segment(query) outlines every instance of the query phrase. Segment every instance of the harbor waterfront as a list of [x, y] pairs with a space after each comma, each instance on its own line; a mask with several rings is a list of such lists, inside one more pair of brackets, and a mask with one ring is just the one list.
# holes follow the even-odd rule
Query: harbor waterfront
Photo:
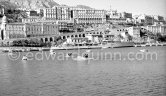
[[154, 1], [146, 0], [143, 1], [139, 0], [129, 0], [126, 2], [115, 0], [105, 0], [91, 1], [79, 0], [75, 1], [69, 0], [70, 1], [56, 0], [0, 0], [0, 96], [166, 96], [166, 20], [163, 8], [165, 8], [166, 1], [162, 0], [152, 0]]
[[[76, 50], [58, 50], [55, 58], [47, 58], [45, 55], [49, 56], [49, 51], [39, 51], [41, 52], [35, 51], [31, 52], [31, 60], [22, 60], [22, 57], [29, 52], [19, 52], [13, 53], [13, 56], [20, 56], [14, 59], [10, 58], [9, 53], [0, 52], [0, 96], [165, 96], [166, 94], [166, 61], [166, 46], [152, 46], [150, 47], [139, 47], [117, 48], [95, 49], [90, 49], [90, 54], [94, 53], [94, 59], [87, 60], [81, 61], [76, 61], [72, 59], [72, 57], [61, 59], [63, 57], [58, 57], [58, 53], [63, 53], [65, 54], [69, 52], [83, 54], [87, 49], [81, 49], [76, 52]], [[118, 57], [114, 57], [110, 58], [102, 57], [102, 54], [98, 54], [96, 53], [103, 53], [103, 54], [108, 53], [120, 53], [121, 59]], [[146, 55], [146, 53], [156, 53], [156, 57], [150, 58], [140, 57]], [[132, 60], [128, 58], [128, 54], [132, 52], [134, 54], [129, 57], [132, 57]], [[149, 50], [147, 52], [139, 52], [143, 49]], [[38, 53], [44, 54], [43, 58], [41, 58], [42, 55]], [[97, 55], [100, 58], [96, 59]], [[38, 55], [38, 58], [34, 57]], [[134, 55], [138, 53], [138, 55]]]

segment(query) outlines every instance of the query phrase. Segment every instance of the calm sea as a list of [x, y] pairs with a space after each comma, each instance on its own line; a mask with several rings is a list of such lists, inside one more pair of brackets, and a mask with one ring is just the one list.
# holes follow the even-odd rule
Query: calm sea
[[[0, 96], [166, 96], [166, 47], [145, 47], [143, 48], [127, 48], [105, 49], [94, 49], [89, 53], [88, 53], [91, 59], [88, 60], [78, 61], [72, 59], [76, 56], [76, 54], [72, 55], [75, 56], [66, 58], [65, 54], [71, 50], [58, 51], [56, 56], [50, 56], [49, 52], [45, 52], [19, 53], [9, 54], [0, 52]], [[71, 53], [77, 53], [82, 54], [86, 50], [72, 50]], [[28, 54], [29, 60], [25, 61], [21, 60], [23, 55]], [[141, 49], [147, 49], [149, 52], [140, 52]], [[151, 57], [148, 57], [150, 53], [152, 54]]]

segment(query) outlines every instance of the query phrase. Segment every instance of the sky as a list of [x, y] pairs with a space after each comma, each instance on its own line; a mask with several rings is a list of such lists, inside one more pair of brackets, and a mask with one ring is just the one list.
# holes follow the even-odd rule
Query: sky
[[106, 10], [110, 9], [110, 5], [112, 9], [117, 9], [118, 12], [125, 12], [123, 11], [127, 12], [132, 13], [135, 15], [143, 14], [152, 15], [160, 15], [166, 17], [166, 0], [53, 0], [59, 4], [63, 4], [71, 6], [82, 5], [90, 6], [90, 7], [98, 9], [106, 9]]

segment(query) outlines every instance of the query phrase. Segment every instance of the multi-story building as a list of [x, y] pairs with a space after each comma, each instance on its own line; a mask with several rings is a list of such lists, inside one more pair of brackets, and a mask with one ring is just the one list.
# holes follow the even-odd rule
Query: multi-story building
[[21, 38], [25, 38], [26, 37], [25, 28], [25, 24], [21, 23], [8, 23], [10, 24], [6, 24], [6, 30], [5, 28], [7, 35], [8, 33], [8, 39]]
[[76, 19], [76, 23], [81, 24], [101, 24], [106, 22], [106, 19], [105, 10], [101, 10], [89, 9], [74, 9], [76, 10], [72, 10], [72, 12], [71, 19], [72, 17], [75, 21]]
[[125, 19], [130, 18], [131, 20], [132, 16], [132, 13], [122, 12], [121, 15], [122, 18], [127, 18]]
[[39, 16], [31, 16], [27, 18], [22, 18], [22, 23], [33, 23], [41, 21], [42, 17], [41, 19]]
[[129, 34], [130, 35], [134, 37], [135, 38], [140, 38], [140, 33], [141, 27], [131, 27], [127, 28], [127, 30]]
[[26, 26], [26, 33], [27, 37], [34, 37], [39, 36], [43, 36], [43, 24], [41, 23], [28, 23], [24, 26]]
[[165, 22], [164, 17], [162, 16], [157, 15], [153, 16], [154, 18], [154, 23], [155, 25], [160, 24], [164, 24]]
[[58, 35], [59, 35], [59, 32], [58, 27], [59, 29], [58, 25], [52, 24], [48, 24], [44, 23], [43, 26], [43, 35], [45, 36]]
[[39, 23], [53, 24], [58, 25], [58, 28], [59, 32], [73, 32], [75, 27], [73, 26], [75, 26], [73, 21], [69, 20], [43, 20], [38, 22], [41, 22]]
[[54, 24], [39, 23], [27, 23], [26, 26], [26, 33], [27, 37], [33, 37], [46, 36], [55, 35], [59, 34], [58, 27], [58, 25]]
[[147, 15], [143, 14], [145, 15], [140, 15], [135, 18], [136, 22], [140, 24], [147, 25], [153, 25], [154, 23], [154, 18], [151, 16]]
[[121, 13], [118, 13], [117, 10], [114, 10], [110, 9], [107, 13], [107, 14], [110, 18], [114, 18], [115, 19], [116, 18], [117, 19], [121, 18]]
[[146, 29], [151, 32], [155, 34], [157, 33], [161, 33], [161, 35], [166, 35], [166, 26], [162, 25], [150, 25], [152, 26], [147, 26]]
[[47, 8], [43, 9], [43, 16], [45, 20], [70, 20], [71, 18], [71, 12], [69, 7], [65, 6], [55, 6], [52, 8]]
[[[108, 11], [107, 11], [106, 15], [107, 13], [106, 17], [106, 21], [110, 23], [117, 24], [122, 24], [126, 23], [126, 18], [122, 18], [122, 14], [117, 12], [117, 10], [113, 10], [111, 9]], [[124, 14], [124, 16], [125, 16], [125, 15]]]

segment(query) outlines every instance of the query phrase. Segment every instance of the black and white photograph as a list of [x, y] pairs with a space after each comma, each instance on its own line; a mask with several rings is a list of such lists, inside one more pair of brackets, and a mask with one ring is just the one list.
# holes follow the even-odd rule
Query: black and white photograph
[[166, 0], [0, 0], [0, 96], [166, 96]]

